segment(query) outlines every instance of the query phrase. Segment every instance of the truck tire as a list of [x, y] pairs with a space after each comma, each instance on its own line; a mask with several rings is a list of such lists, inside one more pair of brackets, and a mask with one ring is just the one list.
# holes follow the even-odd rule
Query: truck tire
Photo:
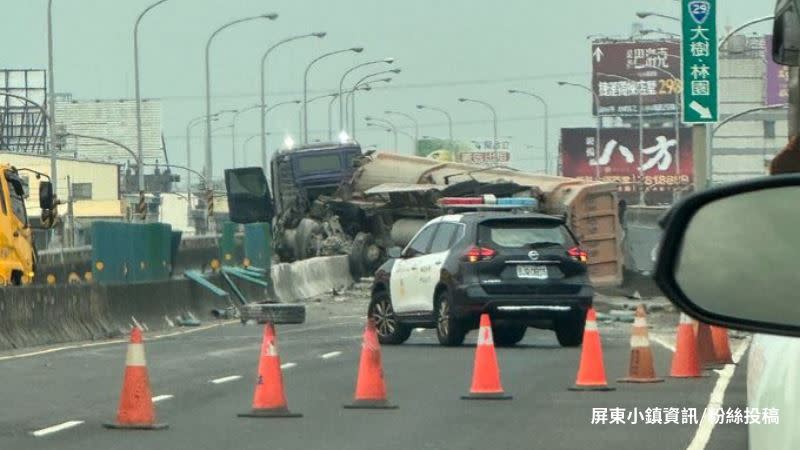
[[524, 324], [507, 324], [494, 327], [492, 331], [495, 344], [500, 347], [508, 347], [513, 346], [520, 342], [524, 337], [528, 326]]
[[412, 329], [409, 327], [400, 323], [394, 313], [390, 297], [386, 291], [380, 291], [375, 293], [371, 302], [368, 308], [368, 318], [374, 322], [377, 330], [378, 339], [381, 344], [390, 345], [398, 345], [404, 343], [410, 336]]
[[352, 248], [348, 258], [351, 274], [357, 280], [365, 276], [372, 276], [379, 266], [381, 262], [383, 253], [376, 243], [372, 234], [368, 233], [359, 232], [353, 240]]
[[250, 303], [241, 307], [240, 316], [242, 323], [253, 320], [261, 324], [268, 322], [275, 324], [300, 324], [304, 323], [306, 314], [305, 305], [297, 304], [265, 303]]
[[557, 319], [554, 324], [555, 333], [559, 344], [563, 347], [576, 347], [582, 344], [585, 322], [585, 315], [572, 313], [561, 319]]

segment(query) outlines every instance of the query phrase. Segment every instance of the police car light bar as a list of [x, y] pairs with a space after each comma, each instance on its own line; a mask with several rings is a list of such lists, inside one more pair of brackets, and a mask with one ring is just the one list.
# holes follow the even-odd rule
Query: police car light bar
[[488, 194], [480, 197], [444, 197], [438, 201], [441, 206], [466, 208], [489, 209], [535, 208], [538, 208], [538, 200], [531, 197], [518, 197], [496, 198], [494, 195]]

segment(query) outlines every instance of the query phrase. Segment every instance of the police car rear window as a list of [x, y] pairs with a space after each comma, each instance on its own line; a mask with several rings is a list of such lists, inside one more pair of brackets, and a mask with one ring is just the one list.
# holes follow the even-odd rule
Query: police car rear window
[[558, 244], [568, 248], [577, 245], [569, 232], [562, 224], [547, 221], [531, 222], [509, 221], [494, 221], [492, 222], [485, 222], [479, 226], [479, 238], [482, 243], [492, 243], [498, 246], [511, 248], [529, 246], [533, 244], [549, 243]]

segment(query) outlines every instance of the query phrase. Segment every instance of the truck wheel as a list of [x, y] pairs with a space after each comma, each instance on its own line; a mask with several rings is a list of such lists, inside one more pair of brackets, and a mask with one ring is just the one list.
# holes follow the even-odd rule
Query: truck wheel
[[382, 259], [383, 253], [380, 248], [376, 243], [372, 234], [368, 233], [359, 232], [353, 240], [352, 248], [348, 257], [351, 273], [356, 280], [364, 276], [371, 276], [377, 269]]
[[451, 300], [447, 289], [442, 289], [438, 294], [434, 305], [435, 309], [436, 330], [439, 343], [445, 346], [459, 346], [463, 344], [467, 331], [463, 324], [459, 322], [453, 313]]
[[573, 313], [562, 319], [557, 319], [554, 326], [557, 339], [560, 345], [564, 347], [576, 347], [582, 344], [585, 322], [585, 315]]
[[297, 304], [263, 303], [250, 303], [241, 307], [240, 317], [243, 322], [250, 320], [254, 320], [259, 323], [263, 323], [270, 322], [274, 324], [301, 324], [305, 322], [305, 305]]
[[374, 321], [378, 335], [378, 339], [381, 344], [394, 345], [402, 344], [409, 338], [412, 330], [411, 328], [402, 324], [398, 321], [393, 309], [389, 294], [385, 291], [379, 291], [374, 296], [368, 308], [368, 318]]
[[501, 325], [493, 328], [492, 332], [493, 334], [494, 342], [497, 346], [504, 347], [508, 347], [513, 346], [520, 342], [523, 339], [527, 329], [527, 325], [523, 324], [510, 324], [508, 325]]

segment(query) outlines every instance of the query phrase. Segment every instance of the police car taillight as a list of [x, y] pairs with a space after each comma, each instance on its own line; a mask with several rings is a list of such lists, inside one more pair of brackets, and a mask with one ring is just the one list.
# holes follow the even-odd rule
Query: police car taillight
[[482, 208], [503, 209], [526, 208], [537, 207], [538, 203], [537, 199], [530, 197], [516, 197], [498, 198], [491, 194], [486, 194], [478, 197], [444, 197], [439, 200], [439, 204], [443, 206], [470, 208], [468, 207]]
[[492, 248], [473, 246], [468, 249], [464, 255], [463, 259], [469, 262], [473, 263], [481, 261], [485, 261], [490, 260], [496, 255], [496, 251]]
[[573, 247], [568, 250], [568, 254], [577, 261], [584, 263], [588, 262], [588, 253], [579, 247]]

